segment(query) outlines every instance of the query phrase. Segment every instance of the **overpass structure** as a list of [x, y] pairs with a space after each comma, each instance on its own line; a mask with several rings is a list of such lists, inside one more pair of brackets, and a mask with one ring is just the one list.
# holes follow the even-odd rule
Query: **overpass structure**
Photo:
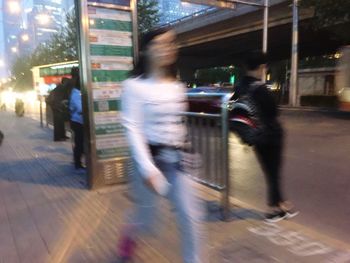
[[[262, 49], [263, 27], [263, 8], [238, 4], [236, 10], [228, 9], [212, 9], [190, 19], [185, 19], [173, 24], [173, 26], [177, 32], [180, 51], [179, 65], [181, 78], [184, 80], [193, 80], [194, 73], [196, 69], [239, 64], [246, 52], [252, 50]], [[292, 26], [293, 12], [290, 0], [270, 0], [269, 17], [268, 52], [271, 60], [280, 60], [290, 58], [291, 54]], [[327, 28], [321, 31], [315, 31], [312, 25], [314, 14], [313, 9], [301, 9], [299, 15], [299, 36], [300, 40], [299, 47], [301, 57], [324, 54], [336, 51], [340, 46], [344, 44], [332, 37], [332, 28]]]

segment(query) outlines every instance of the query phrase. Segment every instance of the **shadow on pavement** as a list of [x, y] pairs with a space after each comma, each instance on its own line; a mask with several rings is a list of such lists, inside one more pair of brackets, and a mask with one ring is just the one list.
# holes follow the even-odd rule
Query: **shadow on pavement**
[[66, 147], [62, 147], [56, 146], [55, 147], [50, 145], [43, 145], [35, 147], [34, 146], [33, 150], [38, 152], [47, 153], [54, 153], [72, 155], [72, 150], [68, 150]]
[[[52, 140], [52, 136], [48, 136], [50, 135], [47, 133], [40, 133], [36, 134], [30, 134], [28, 137], [28, 139], [35, 140], [41, 140], [50, 141]], [[51, 134], [52, 132], [52, 131], [48, 129], [48, 132], [49, 130]], [[45, 129], [44, 127], [43, 129]]]
[[79, 189], [87, 189], [87, 175], [83, 174], [76, 174], [73, 165], [69, 164], [54, 164], [53, 161], [48, 158], [32, 158], [34, 159], [21, 160], [6, 162], [0, 162], [0, 170], [2, 171], [0, 174], [0, 180], [12, 182], [20, 182], [24, 183], [33, 184], [47, 185], [55, 187], [61, 187]]
[[[252, 219], [259, 220], [263, 220], [264, 218], [260, 211], [249, 209], [247, 209], [235, 206], [235, 207], [231, 209], [231, 212], [229, 216], [229, 220], [227, 221]], [[218, 202], [214, 201], [207, 201], [206, 203], [207, 213], [207, 217], [205, 221], [210, 222], [224, 221], [223, 220], [223, 209], [221, 205]]]

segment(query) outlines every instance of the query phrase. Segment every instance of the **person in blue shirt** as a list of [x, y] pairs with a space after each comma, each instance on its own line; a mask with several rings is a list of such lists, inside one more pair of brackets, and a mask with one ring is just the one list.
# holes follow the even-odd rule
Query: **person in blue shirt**
[[74, 134], [74, 146], [73, 150], [74, 156], [74, 162], [75, 168], [79, 171], [84, 171], [85, 167], [82, 164], [82, 157], [84, 150], [84, 131], [83, 126], [82, 103], [80, 87], [79, 68], [72, 68], [72, 88], [69, 101], [70, 118], [71, 128]]

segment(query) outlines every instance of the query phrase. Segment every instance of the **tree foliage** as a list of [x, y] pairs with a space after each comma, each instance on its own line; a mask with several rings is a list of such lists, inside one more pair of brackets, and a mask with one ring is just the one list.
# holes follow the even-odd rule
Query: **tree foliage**
[[16, 90], [22, 90], [31, 89], [33, 81], [32, 76], [31, 68], [35, 66], [68, 61], [78, 59], [77, 48], [78, 47], [76, 16], [72, 13], [67, 13], [66, 18], [66, 23], [58, 32], [53, 34], [47, 43], [42, 43], [29, 55], [18, 57], [12, 67], [12, 75], [16, 78], [15, 87]]
[[33, 66], [61, 62], [78, 59], [78, 54], [77, 49], [78, 45], [77, 30], [77, 25], [76, 16], [72, 13], [67, 13], [66, 18], [66, 23], [58, 32], [53, 34], [48, 42], [49, 43], [40, 44], [35, 50], [32, 55], [32, 62]]
[[280, 85], [285, 82], [286, 78], [287, 65], [288, 67], [289, 65], [289, 61], [281, 60], [283, 61], [278, 61], [269, 63], [268, 68], [271, 75], [271, 80], [279, 85]]
[[[31, 68], [35, 66], [61, 62], [74, 60], [78, 60], [78, 38], [77, 23], [75, 13], [66, 13], [66, 23], [59, 31], [51, 36], [50, 40], [45, 43], [40, 44], [33, 52], [31, 55], [18, 57], [12, 67], [12, 73], [16, 80], [15, 89], [20, 90], [31, 89], [33, 84]], [[142, 34], [156, 26], [160, 18], [158, 11], [158, 4], [156, 0], [139, 0], [137, 4], [138, 10], [138, 20], [139, 32]]]
[[228, 66], [226, 67], [217, 67], [197, 70], [196, 75], [196, 81], [198, 85], [207, 85], [217, 83], [226, 83], [230, 82], [230, 78], [234, 75], [236, 79], [235, 80], [236, 84], [237, 83], [243, 74], [243, 72], [241, 68], [237, 67], [232, 67]]
[[332, 37], [343, 42], [348, 43], [350, 40], [350, 35], [348, 29], [348, 25], [350, 21], [350, 0], [301, 0], [301, 6], [304, 7], [310, 8], [310, 7], [314, 8], [315, 12], [314, 26], [316, 30], [327, 30], [331, 33]]
[[315, 9], [315, 13], [317, 22], [320, 26], [326, 26], [333, 25], [337, 24], [341, 22], [350, 22], [350, 0], [301, 0], [301, 5], [304, 7], [312, 7]]
[[13, 83], [16, 90], [22, 90], [31, 89], [32, 87], [33, 79], [32, 81], [32, 76], [31, 67], [32, 69], [31, 60], [31, 56], [25, 56], [15, 61], [12, 68], [12, 73], [15, 78], [15, 82]]
[[156, 0], [139, 0], [137, 4], [138, 14], [138, 25], [139, 33], [142, 34], [148, 31], [154, 27], [156, 26], [160, 19], [160, 16], [158, 10], [158, 4]]

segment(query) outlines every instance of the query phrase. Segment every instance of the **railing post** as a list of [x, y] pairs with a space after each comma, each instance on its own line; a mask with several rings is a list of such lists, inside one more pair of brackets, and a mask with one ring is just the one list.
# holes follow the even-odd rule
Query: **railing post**
[[40, 110], [40, 126], [43, 127], [43, 117], [42, 102], [42, 95], [39, 96]]
[[230, 215], [231, 211], [230, 202], [230, 193], [231, 189], [229, 171], [229, 140], [228, 135], [229, 137], [228, 116], [228, 110], [227, 105], [228, 99], [227, 95], [222, 97], [221, 106], [221, 133], [222, 138], [221, 139], [223, 154], [223, 177], [225, 181], [225, 186], [222, 197], [223, 219], [225, 221], [229, 221], [231, 217]]
[[[201, 120], [198, 122], [196, 121], [192, 126], [189, 132], [191, 135], [191, 143], [195, 154], [196, 153], [200, 153], [205, 163], [201, 168], [200, 174], [193, 176], [192, 173], [192, 178], [196, 181], [220, 192], [220, 213], [222, 221], [231, 221], [232, 217], [230, 201], [231, 186], [229, 168], [229, 103], [233, 93], [220, 93], [214, 92], [212, 93], [200, 93], [188, 94], [191, 106], [191, 99], [196, 99], [196, 98], [209, 100], [209, 98], [215, 99], [219, 99], [220, 111], [215, 111], [211, 113], [206, 113], [198, 111], [194, 108], [191, 112], [184, 112], [184, 115], [188, 117], [193, 117], [193, 120]], [[204, 129], [211, 129], [213, 126], [215, 129], [215, 134]], [[210, 119], [214, 120], [214, 126], [211, 125]], [[216, 154], [215, 158], [208, 158], [208, 155], [212, 156]], [[214, 167], [210, 166], [211, 161], [215, 163]], [[201, 147], [202, 143], [206, 144], [205, 148]], [[213, 148], [209, 145], [214, 141]], [[212, 135], [214, 136], [212, 139], [207, 137]], [[215, 107], [219, 107], [216, 102], [215, 100]], [[204, 123], [209, 125], [200, 126]], [[216, 162], [220, 160], [220, 164]], [[210, 174], [212, 171], [214, 175]], [[188, 174], [191, 176], [191, 172]]]

